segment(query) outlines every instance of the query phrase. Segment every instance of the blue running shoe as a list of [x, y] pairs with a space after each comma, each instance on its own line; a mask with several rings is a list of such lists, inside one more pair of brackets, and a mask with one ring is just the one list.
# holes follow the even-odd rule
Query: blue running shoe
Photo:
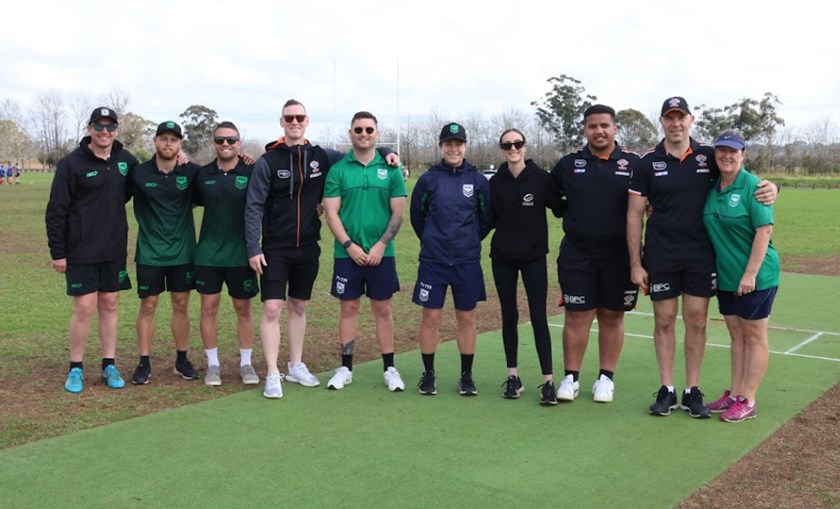
[[125, 382], [117, 368], [113, 365], [109, 365], [102, 371], [102, 378], [109, 388], [115, 389], [119, 389], [125, 387]]
[[83, 390], [83, 372], [81, 368], [75, 367], [69, 371], [65, 385], [66, 390], [71, 393], [81, 393]]

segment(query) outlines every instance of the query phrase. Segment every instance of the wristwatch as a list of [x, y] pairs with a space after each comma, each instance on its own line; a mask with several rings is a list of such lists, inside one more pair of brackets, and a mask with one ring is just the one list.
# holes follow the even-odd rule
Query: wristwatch
[[352, 240], [351, 239], [347, 239], [342, 245], [345, 250], [349, 248], [352, 244]]

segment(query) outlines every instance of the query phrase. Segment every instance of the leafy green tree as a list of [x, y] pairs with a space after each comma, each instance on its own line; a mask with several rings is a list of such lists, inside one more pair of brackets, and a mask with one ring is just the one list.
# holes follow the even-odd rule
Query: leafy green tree
[[218, 113], [212, 109], [202, 105], [192, 105], [179, 115], [182, 120], [182, 126], [184, 130], [184, 137], [183, 150], [188, 154], [194, 156], [198, 155], [208, 148], [212, 139], [213, 131], [218, 121]]
[[583, 135], [581, 127], [583, 119], [583, 112], [598, 98], [593, 95], [585, 95], [585, 90], [580, 81], [564, 74], [559, 77], [551, 77], [546, 81], [552, 86], [542, 99], [530, 103], [535, 107], [537, 116], [544, 127], [555, 139], [561, 152], [566, 153], [579, 146], [583, 145]]
[[153, 122], [133, 112], [128, 112], [120, 115], [120, 138], [126, 149], [133, 153], [140, 151], [144, 151], [149, 152], [152, 148], [152, 139], [154, 135], [156, 126]]
[[784, 126], [784, 120], [777, 114], [777, 108], [781, 103], [777, 96], [767, 91], [761, 99], [744, 98], [730, 105], [719, 108], [712, 108], [701, 104], [697, 109], [697, 120], [695, 124], [701, 136], [707, 141], [713, 140], [723, 131], [729, 129], [739, 130], [748, 142], [770, 144], [773, 140], [780, 127]]
[[645, 152], [655, 146], [658, 141], [658, 132], [656, 126], [644, 114], [637, 110], [630, 108], [616, 112], [616, 121], [618, 125], [618, 141], [624, 148], [638, 152]]

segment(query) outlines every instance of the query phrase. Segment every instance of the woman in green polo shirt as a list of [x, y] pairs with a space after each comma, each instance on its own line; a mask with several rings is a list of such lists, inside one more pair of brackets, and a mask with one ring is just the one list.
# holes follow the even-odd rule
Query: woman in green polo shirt
[[756, 394], [767, 368], [769, 357], [768, 330], [769, 315], [779, 282], [780, 267], [777, 253], [772, 243], [773, 208], [759, 203], [753, 194], [760, 179], [745, 170], [745, 143], [743, 137], [734, 131], [725, 131], [715, 142], [715, 159], [720, 171], [720, 177], [710, 192], [704, 208], [704, 223], [715, 251], [718, 280], [718, 304], [731, 336], [731, 389], [725, 391], [722, 397], [708, 405], [711, 412], [721, 414], [720, 419], [727, 422], [739, 422], [756, 417]]

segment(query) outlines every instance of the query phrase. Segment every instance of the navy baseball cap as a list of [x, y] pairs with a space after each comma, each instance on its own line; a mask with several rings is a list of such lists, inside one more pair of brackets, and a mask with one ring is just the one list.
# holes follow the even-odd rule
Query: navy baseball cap
[[462, 126], [456, 123], [449, 123], [442, 128], [439, 139], [439, 143], [450, 140], [459, 140], [467, 143], [467, 138], [465, 130]]
[[118, 123], [117, 115], [112, 108], [105, 107], [97, 107], [92, 113], [89, 121], [89, 125], [93, 124], [99, 120], [105, 118], [111, 119], [114, 123]]
[[691, 115], [688, 105], [686, 101], [683, 97], [676, 96], [665, 100], [662, 106], [661, 111], [662, 118], [672, 111], [676, 110], [681, 112], [686, 115]]
[[725, 131], [718, 137], [714, 143], [714, 147], [728, 147], [737, 150], [745, 150], [745, 141], [741, 135], [734, 131], [728, 130], [730, 131]]
[[164, 133], [170, 132], [182, 139], [183, 137], [182, 133], [181, 128], [178, 124], [173, 121], [167, 121], [160, 124], [157, 128], [155, 136], [158, 136]]

